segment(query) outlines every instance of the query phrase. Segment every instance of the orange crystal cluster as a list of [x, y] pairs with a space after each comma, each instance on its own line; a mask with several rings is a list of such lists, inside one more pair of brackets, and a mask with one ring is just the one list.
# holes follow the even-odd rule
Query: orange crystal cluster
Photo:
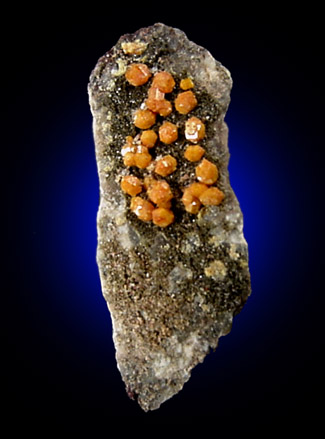
[[[176, 83], [172, 75], [166, 71], [159, 71], [153, 77], [145, 103], [134, 113], [133, 124], [142, 131], [135, 137], [128, 136], [121, 152], [125, 167], [135, 167], [148, 170], [150, 174], [141, 179], [133, 175], [123, 176], [121, 180], [121, 188], [123, 192], [131, 196], [130, 209], [140, 220], [147, 222], [151, 221], [159, 227], [166, 227], [174, 222], [175, 218], [172, 208], [172, 201], [174, 195], [168, 182], [164, 179], [173, 173], [177, 168], [178, 164], [176, 158], [169, 154], [158, 157], [154, 160], [149, 150], [155, 147], [158, 140], [165, 145], [170, 145], [178, 139], [179, 133], [178, 126], [170, 121], [163, 121], [157, 132], [152, 128], [155, 124], [158, 116], [167, 117], [173, 110], [173, 103], [165, 97], [174, 90]], [[216, 187], [211, 185], [216, 183], [219, 173], [216, 165], [205, 158], [195, 167], [196, 181], [183, 190], [182, 202], [186, 211], [192, 214], [197, 214], [202, 206], [218, 205], [224, 200], [224, 193]], [[185, 121], [185, 138], [191, 142], [186, 148], [183, 156], [190, 162], [199, 162], [205, 153], [205, 149], [198, 143], [205, 138], [205, 124], [198, 118], [193, 116]], [[179, 83], [181, 90], [174, 101], [174, 107], [179, 114], [187, 115], [199, 104], [193, 90], [194, 84], [191, 78], [183, 78]], [[128, 66], [125, 77], [132, 86], [136, 87], [146, 84], [153, 75], [147, 65], [134, 63]]]

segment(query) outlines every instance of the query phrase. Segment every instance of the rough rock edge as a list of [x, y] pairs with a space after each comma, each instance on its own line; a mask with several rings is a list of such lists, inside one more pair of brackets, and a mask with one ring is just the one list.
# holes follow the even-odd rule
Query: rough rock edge
[[[126, 328], [120, 325], [120, 319], [115, 319], [114, 303], [110, 303], [110, 293], [106, 280], [103, 275], [104, 269], [101, 256], [101, 247], [99, 243], [97, 257], [100, 272], [103, 292], [112, 316], [114, 341], [118, 366], [123, 378], [126, 383], [129, 396], [137, 399], [141, 407], [146, 411], [158, 408], [161, 403], [180, 391], [184, 384], [190, 377], [190, 371], [197, 364], [202, 361], [211, 348], [216, 348], [219, 337], [228, 333], [231, 327], [233, 311], [218, 315], [217, 330], [215, 328], [213, 340], [204, 338], [204, 329], [197, 334], [193, 333], [180, 343], [175, 335], [170, 337], [164, 351], [171, 354], [166, 356], [158, 350], [154, 353], [150, 347], [137, 338], [135, 358], [130, 359], [130, 350], [125, 344], [125, 336]], [[227, 146], [227, 128], [223, 118], [229, 104], [230, 97], [231, 81], [230, 73], [204, 49], [189, 41], [182, 31], [158, 23], [152, 27], [141, 29], [134, 34], [123, 36], [114, 47], [118, 47], [123, 42], [133, 41], [135, 39], [144, 40], [153, 32], [167, 32], [174, 33], [177, 37], [177, 41], [185, 43], [195, 51], [201, 51], [204, 56], [208, 67], [205, 71], [216, 77], [203, 77], [202, 80], [211, 95], [220, 103], [219, 128], [219, 142], [225, 152], [224, 163], [227, 168], [229, 157]], [[114, 52], [114, 48], [99, 60], [91, 76], [89, 91], [91, 107], [94, 118], [94, 133], [97, 157], [102, 159], [102, 154], [107, 145], [107, 138], [110, 134], [108, 130], [103, 129], [102, 115], [98, 103], [98, 93], [105, 93], [110, 86], [109, 82], [111, 79], [108, 74], [106, 85], [101, 72], [105, 69]], [[107, 173], [100, 164], [98, 159], [98, 167], [101, 189], [100, 205], [98, 213], [98, 222], [99, 242], [107, 237], [102, 232], [100, 221], [107, 216], [112, 215], [112, 210], [124, 211], [123, 199], [112, 205], [112, 200], [107, 199]], [[151, 382], [143, 383], [134, 390], [134, 380], [130, 375], [130, 364], [136, 364], [136, 357], [146, 358], [153, 368], [156, 368], [155, 377], [161, 378], [158, 391]], [[244, 246], [246, 243], [242, 234], [242, 223], [239, 222], [237, 230], [238, 239]], [[224, 178], [228, 179], [228, 172], [224, 169]], [[232, 202], [236, 204], [237, 200], [234, 195]], [[96, 84], [97, 78], [101, 78], [100, 83]], [[221, 87], [214, 87], [216, 83]], [[169, 380], [165, 377], [169, 374]], [[133, 383], [133, 387], [127, 383]], [[193, 75], [197, 82], [197, 77]], [[170, 381], [174, 381], [173, 386]]]

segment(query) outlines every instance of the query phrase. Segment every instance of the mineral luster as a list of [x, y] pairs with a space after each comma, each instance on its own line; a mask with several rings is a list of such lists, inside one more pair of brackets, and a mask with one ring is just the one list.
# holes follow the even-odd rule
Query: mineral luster
[[129, 396], [137, 401], [145, 411], [156, 409], [165, 401], [181, 390], [193, 367], [202, 361], [210, 350], [217, 347], [219, 337], [230, 331], [234, 315], [240, 311], [250, 293], [247, 244], [243, 236], [243, 218], [238, 202], [230, 186], [228, 172], [229, 154], [227, 144], [228, 131], [224, 118], [229, 102], [232, 83], [229, 71], [213, 58], [207, 50], [189, 41], [183, 32], [160, 23], [129, 35], [124, 35], [110, 51], [100, 58], [91, 75], [88, 89], [93, 120], [93, 127], [100, 184], [100, 204], [98, 214], [98, 240], [97, 257], [103, 293], [111, 314], [117, 363]]

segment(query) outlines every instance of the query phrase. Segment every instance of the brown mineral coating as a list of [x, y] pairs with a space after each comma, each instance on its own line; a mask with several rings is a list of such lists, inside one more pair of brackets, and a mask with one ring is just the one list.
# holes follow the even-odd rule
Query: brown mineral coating
[[[152, 410], [179, 391], [190, 376], [191, 369], [204, 358], [210, 349], [217, 346], [219, 337], [229, 332], [234, 314], [240, 311], [250, 292], [247, 245], [242, 233], [242, 216], [238, 203], [229, 183], [228, 170], [227, 128], [224, 122], [224, 116], [228, 106], [231, 81], [229, 72], [204, 49], [189, 41], [181, 31], [159, 24], [132, 34], [123, 36], [113, 48], [99, 60], [91, 76], [89, 87], [90, 102], [94, 120], [94, 133], [101, 190], [101, 198], [98, 216], [98, 243], [97, 256], [103, 292], [112, 316], [114, 341], [118, 366], [129, 393], [133, 395], [144, 410]], [[192, 116], [199, 118], [205, 124], [205, 138], [199, 143], [205, 151], [204, 158], [218, 167], [218, 187], [226, 196], [219, 206], [203, 206], [195, 216], [181, 207], [182, 189], [196, 182], [195, 169], [199, 165], [184, 159], [184, 152], [190, 139], [186, 142], [183, 131], [173, 143], [165, 144], [158, 140], [153, 149], [153, 157], [170, 155], [177, 160], [177, 169], [165, 178], [174, 197], [166, 203], [172, 203], [175, 216], [172, 223], [162, 229], [151, 221], [155, 209], [171, 209], [164, 206], [157, 207], [146, 198], [150, 187], [154, 186], [153, 177], [143, 178], [143, 192], [131, 199], [120, 187], [121, 178], [129, 172], [124, 163], [126, 155], [122, 156], [121, 151], [127, 136], [135, 137], [150, 128], [158, 133], [162, 122], [160, 114], [149, 128], [137, 128], [134, 124], [133, 115], [147, 98], [150, 81], [140, 86], [133, 86], [125, 80], [126, 68], [133, 63], [145, 63], [153, 74], [159, 71], [171, 72], [177, 86], [183, 79], [191, 78], [198, 104], [188, 116], [173, 112], [165, 119], [176, 125], [183, 124]], [[132, 208], [149, 220], [140, 222], [137, 215], [130, 211], [130, 199]], [[173, 102], [179, 92], [175, 86], [168, 99]], [[135, 168], [135, 176], [142, 177], [148, 171]], [[165, 211], [159, 210], [157, 217], [161, 220], [168, 216]]]

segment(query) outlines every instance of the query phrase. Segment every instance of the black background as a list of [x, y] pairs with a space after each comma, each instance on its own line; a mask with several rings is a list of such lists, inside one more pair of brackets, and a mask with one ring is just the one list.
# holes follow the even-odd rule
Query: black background
[[[284, 18], [283, 11], [257, 11], [253, 14], [223, 13], [217, 8], [212, 12], [201, 4], [197, 12], [186, 9], [154, 12], [143, 5], [143, 9], [125, 7], [100, 10], [95, 6], [84, 16], [47, 12], [18, 11], [5, 14], [10, 30], [2, 39], [3, 53], [2, 79], [4, 136], [2, 165], [5, 275], [3, 317], [5, 341], [9, 348], [4, 363], [9, 367], [3, 375], [4, 400], [9, 413], [55, 413], [58, 418], [65, 413], [101, 413], [103, 420], [121, 416], [160, 424], [162, 420], [194, 419], [198, 416], [209, 416], [217, 423], [229, 419], [233, 424], [254, 426], [258, 420], [290, 420], [292, 426], [316, 425], [321, 415], [321, 395], [322, 307], [324, 288], [320, 279], [324, 265], [320, 186], [324, 171], [322, 159], [323, 139], [317, 131], [324, 124], [320, 93], [321, 30], [316, 12], [298, 11]], [[230, 70], [234, 81], [232, 100], [226, 120], [230, 126], [231, 178], [245, 216], [245, 235], [249, 243], [253, 293], [242, 313], [236, 317], [231, 334], [221, 339], [219, 348], [193, 371], [191, 379], [180, 393], [156, 411], [146, 414], [126, 396], [115, 362], [109, 314], [101, 294], [95, 259], [96, 237], [95, 223], [98, 200], [98, 184], [87, 92], [88, 77], [98, 58], [113, 46], [121, 35], [159, 21], [182, 29], [192, 41], [205, 47]]]

